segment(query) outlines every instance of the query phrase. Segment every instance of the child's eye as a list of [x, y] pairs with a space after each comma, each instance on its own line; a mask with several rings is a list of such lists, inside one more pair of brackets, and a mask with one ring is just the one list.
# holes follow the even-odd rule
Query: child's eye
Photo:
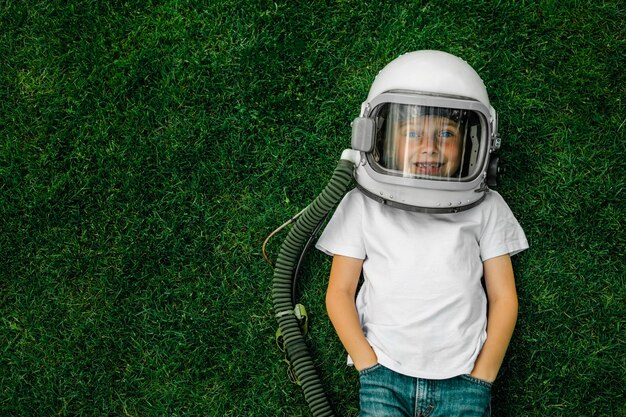
[[440, 132], [439, 136], [445, 139], [448, 139], [454, 137], [454, 133], [450, 131], [444, 131]]
[[417, 138], [417, 136], [418, 136], [416, 131], [410, 131], [407, 133], [407, 137], [410, 138]]

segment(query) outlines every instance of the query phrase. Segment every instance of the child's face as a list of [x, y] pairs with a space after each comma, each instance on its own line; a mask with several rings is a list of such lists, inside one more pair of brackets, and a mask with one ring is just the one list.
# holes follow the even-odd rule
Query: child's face
[[399, 167], [406, 173], [417, 175], [442, 176], [450, 176], [456, 173], [459, 167], [461, 158], [461, 131], [458, 123], [446, 117], [433, 115], [425, 115], [412, 118], [408, 121], [400, 124], [396, 132], [395, 142], [397, 146], [396, 160], [403, 166]]

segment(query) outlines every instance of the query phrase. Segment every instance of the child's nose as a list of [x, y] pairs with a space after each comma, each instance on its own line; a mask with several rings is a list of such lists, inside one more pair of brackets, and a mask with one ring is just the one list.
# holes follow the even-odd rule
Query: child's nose
[[439, 142], [435, 133], [429, 133], [422, 136], [422, 153], [428, 154], [438, 152], [439, 148]]

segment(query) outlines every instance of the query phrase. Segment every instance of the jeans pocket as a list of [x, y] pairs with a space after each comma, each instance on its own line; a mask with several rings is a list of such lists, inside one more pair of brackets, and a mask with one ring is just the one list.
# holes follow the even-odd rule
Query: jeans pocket
[[492, 388], [493, 383], [474, 377], [469, 374], [463, 374], [465, 375], [461, 375], [461, 378], [465, 380], [473, 383], [480, 386], [490, 389]]
[[376, 364], [370, 367], [365, 368], [359, 371], [358, 370], [359, 377], [361, 377], [373, 372], [383, 366], [379, 363], [376, 363]]

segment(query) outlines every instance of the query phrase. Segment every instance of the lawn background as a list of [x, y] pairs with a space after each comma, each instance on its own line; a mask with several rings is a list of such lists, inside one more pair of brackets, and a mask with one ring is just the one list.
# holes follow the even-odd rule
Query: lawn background
[[[507, 170], [498, 187], [527, 233], [531, 249], [514, 258], [520, 301], [520, 320], [501, 376], [494, 389], [494, 416], [623, 416], [626, 377], [624, 356], [625, 276], [624, 198], [625, 78], [625, 7], [622, 1], [197, 1], [0, 1], [0, 251], [0, 416], [164, 416], [309, 416], [301, 390], [287, 380], [286, 367], [274, 343], [275, 322], [271, 307], [271, 268], [262, 260], [261, 243], [273, 229], [306, 206], [326, 184], [343, 148], [349, 146], [350, 126], [377, 71], [399, 54], [416, 49], [441, 49], [463, 57], [482, 75], [499, 116], [503, 147], [500, 154]], [[307, 257], [301, 297], [311, 314], [311, 348], [338, 415], [356, 416], [357, 377], [344, 363], [344, 353], [325, 315], [322, 298], [330, 260], [316, 252]], [[283, 233], [269, 243], [270, 256], [276, 257]]]

